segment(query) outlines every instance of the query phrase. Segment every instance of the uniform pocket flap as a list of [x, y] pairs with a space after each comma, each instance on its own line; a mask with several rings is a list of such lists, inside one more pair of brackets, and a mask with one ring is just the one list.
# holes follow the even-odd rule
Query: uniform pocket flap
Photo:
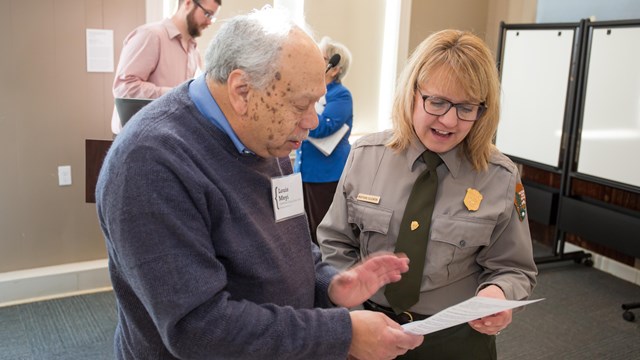
[[433, 222], [431, 232], [431, 240], [447, 243], [455, 246], [459, 248], [487, 246], [490, 242], [491, 235], [495, 225], [495, 222], [474, 218], [459, 218], [437, 217], [432, 220]]
[[347, 201], [348, 215], [348, 222], [351, 223], [356, 224], [361, 231], [364, 232], [370, 231], [386, 235], [387, 234], [393, 210], [388, 209], [373, 205], [365, 204], [349, 199]]

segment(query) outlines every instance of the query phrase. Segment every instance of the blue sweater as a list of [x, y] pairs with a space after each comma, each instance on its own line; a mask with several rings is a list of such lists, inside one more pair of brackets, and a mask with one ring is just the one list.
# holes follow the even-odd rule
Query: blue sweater
[[189, 97], [186, 83], [147, 106], [134, 116], [114, 142], [106, 158], [98, 181], [96, 193], [98, 215], [108, 250], [110, 274], [118, 305], [118, 323], [115, 336], [116, 359], [346, 359], [351, 340], [351, 324], [348, 312], [345, 308], [332, 308], [327, 295], [328, 284], [337, 271], [321, 261], [318, 248], [311, 242], [306, 217], [300, 216], [276, 223], [271, 202], [270, 178], [280, 175], [277, 160], [284, 172], [292, 172], [288, 158], [265, 159], [249, 154], [240, 154], [226, 135], [200, 114]]
[[303, 182], [315, 183], [338, 182], [350, 151], [349, 137], [353, 126], [353, 103], [350, 91], [340, 83], [333, 82], [327, 85], [327, 92], [325, 96], [326, 104], [322, 113], [318, 115], [319, 121], [319, 126], [310, 132], [309, 137], [324, 138], [336, 132], [345, 124], [349, 125], [350, 129], [340, 141], [331, 155], [326, 156], [311, 143], [305, 140], [297, 151], [294, 171], [301, 173]]

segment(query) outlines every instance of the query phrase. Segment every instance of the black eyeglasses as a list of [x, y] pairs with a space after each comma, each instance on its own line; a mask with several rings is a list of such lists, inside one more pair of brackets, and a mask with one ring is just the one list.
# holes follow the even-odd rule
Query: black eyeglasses
[[213, 12], [206, 9], [202, 6], [198, 0], [193, 0], [193, 1], [199, 8], [203, 10], [205, 17], [206, 17], [212, 22], [214, 22], [216, 19], [216, 13], [215, 11]]
[[481, 117], [487, 108], [483, 103], [479, 104], [459, 103], [453, 103], [445, 99], [434, 96], [424, 95], [418, 88], [416, 89], [419, 93], [423, 101], [423, 108], [428, 114], [436, 116], [443, 116], [453, 107], [455, 107], [458, 119], [466, 121], [476, 121]]

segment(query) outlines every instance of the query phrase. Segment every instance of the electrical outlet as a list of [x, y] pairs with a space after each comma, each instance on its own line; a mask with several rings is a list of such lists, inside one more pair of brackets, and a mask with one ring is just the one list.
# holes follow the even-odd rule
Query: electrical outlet
[[72, 184], [71, 167], [68, 165], [64, 166], [58, 166], [58, 176], [59, 186], [69, 186]]

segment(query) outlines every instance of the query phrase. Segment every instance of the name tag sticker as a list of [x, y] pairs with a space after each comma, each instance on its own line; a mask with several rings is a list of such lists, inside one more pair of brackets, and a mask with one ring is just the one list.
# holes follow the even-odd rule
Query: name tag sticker
[[367, 194], [359, 193], [356, 199], [359, 201], [361, 201], [375, 204], [379, 204], [380, 200], [380, 196], [372, 195]]
[[291, 175], [274, 178], [271, 179], [272, 196], [275, 219], [277, 222], [296, 216], [304, 214], [304, 205], [301, 175], [299, 172]]

